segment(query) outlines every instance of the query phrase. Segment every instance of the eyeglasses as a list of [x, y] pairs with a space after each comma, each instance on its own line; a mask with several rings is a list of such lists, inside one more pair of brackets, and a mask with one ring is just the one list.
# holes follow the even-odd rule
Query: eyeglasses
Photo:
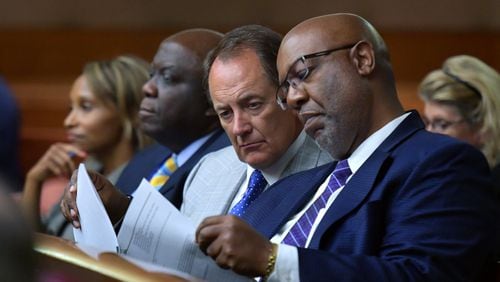
[[297, 59], [290, 67], [287, 73], [283, 82], [279, 86], [276, 93], [276, 100], [279, 105], [283, 110], [287, 109], [286, 100], [290, 86], [296, 89], [300, 83], [304, 82], [315, 68], [309, 61], [309, 59], [325, 56], [337, 51], [353, 48], [357, 43], [354, 43], [331, 49], [310, 54], [304, 55]]
[[454, 121], [450, 121], [441, 119], [431, 120], [433, 121], [424, 120], [427, 129], [433, 132], [443, 133], [447, 130], [454, 125], [462, 123], [468, 121], [464, 119], [462, 119]]

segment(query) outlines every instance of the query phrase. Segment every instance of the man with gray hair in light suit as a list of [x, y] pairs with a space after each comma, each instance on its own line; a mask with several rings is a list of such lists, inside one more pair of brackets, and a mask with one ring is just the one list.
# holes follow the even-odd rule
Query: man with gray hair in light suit
[[[329, 154], [319, 149], [318, 145], [302, 131], [303, 125], [294, 111], [281, 109], [275, 100], [278, 79], [276, 65], [276, 55], [283, 36], [265, 27], [257, 25], [250, 25], [237, 28], [227, 33], [207, 58], [205, 64], [210, 97], [217, 115], [233, 146], [228, 147], [207, 155], [194, 167], [185, 184], [183, 201], [181, 211], [198, 223], [206, 217], [212, 215], [226, 214], [243, 215], [245, 210], [260, 193], [279, 179], [300, 171], [315, 167], [331, 161]], [[252, 185], [259, 181], [262, 185]]]
[[[328, 153], [321, 150], [314, 140], [304, 133], [302, 123], [294, 111], [281, 109], [275, 100], [278, 78], [276, 66], [276, 57], [282, 36], [264, 26], [251, 25], [241, 27], [227, 33], [211, 53], [206, 60], [207, 78], [211, 101], [223, 128], [233, 145], [207, 155], [192, 169], [185, 183], [181, 212], [191, 218], [196, 225], [210, 215], [230, 214], [242, 216], [255, 199], [266, 189], [278, 180], [291, 174], [324, 164], [332, 160]], [[202, 264], [191, 265], [187, 263], [180, 270], [189, 272], [195, 276], [202, 277], [205, 271]], [[102, 191], [107, 190], [107, 182], [93, 182], [97, 190]], [[185, 249], [183, 255], [187, 256], [194, 255], [191, 249]], [[79, 219], [68, 214], [68, 218], [75, 220]], [[190, 259], [191, 264], [198, 260]]]

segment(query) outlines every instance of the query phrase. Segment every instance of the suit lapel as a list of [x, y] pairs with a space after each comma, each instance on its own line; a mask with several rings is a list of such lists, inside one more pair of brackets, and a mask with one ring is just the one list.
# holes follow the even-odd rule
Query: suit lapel
[[197, 223], [208, 216], [224, 214], [226, 213], [231, 202], [245, 178], [246, 164], [242, 163], [237, 157], [232, 146], [221, 150], [199, 162], [196, 166], [194, 173], [186, 184], [183, 212]]
[[[149, 153], [148, 151], [148, 157], [146, 161], [137, 162], [133, 169], [135, 174], [139, 175], [149, 180], [151, 177], [172, 153], [169, 149], [160, 145], [155, 145]], [[140, 179], [139, 182], [140, 184]]]
[[121, 189], [124, 193], [131, 194], [133, 193], [143, 178], [149, 179], [171, 153], [170, 149], [157, 144], [143, 150], [144, 151], [137, 154], [125, 168], [122, 172], [115, 185]]
[[213, 214], [226, 214], [228, 211], [233, 199], [241, 186], [245, 178], [246, 174], [246, 165], [239, 163], [238, 166], [234, 166], [234, 168], [230, 173], [226, 173], [223, 175], [219, 174], [215, 174], [217, 179], [213, 179], [215, 183], [206, 187], [214, 190], [219, 196], [212, 198], [213, 202], [207, 204], [211, 206]]
[[380, 171], [382, 166], [388, 157], [387, 153], [380, 151], [375, 151], [369, 159], [369, 165], [363, 165], [350, 180], [345, 186], [334, 202], [327, 211], [315, 232], [310, 244], [310, 248], [316, 248], [318, 247], [322, 236], [328, 228], [362, 203], [374, 186], [376, 178]]
[[287, 165], [281, 174], [280, 179], [288, 176], [295, 173], [313, 168], [333, 161], [329, 154], [321, 150], [312, 138], [307, 135], [303, 144], [295, 155]]
[[319, 186], [331, 172], [336, 165], [333, 163], [297, 174], [289, 178], [285, 178], [277, 182], [264, 192], [249, 208], [242, 217], [265, 236], [270, 238], [294, 215], [305, 205], [314, 194]]
[[417, 131], [424, 129], [425, 126], [422, 121], [419, 115], [416, 111], [410, 111], [410, 114], [388, 137], [379, 147], [377, 150], [381, 150], [386, 152], [390, 152], [394, 150], [394, 148], [407, 139]]
[[160, 193], [164, 194], [175, 186], [184, 177], [185, 177], [192, 167], [193, 166], [188, 166], [188, 162], [178, 168], [171, 176], [165, 184], [161, 187], [160, 192]]
[[[223, 130], [219, 129], [193, 154], [193, 155], [171, 175], [170, 179], [166, 182], [160, 190], [160, 193], [164, 194], [175, 187], [179, 182], [184, 183], [183, 178], [187, 177], [190, 171], [194, 166], [202, 157], [208, 153], [220, 148], [224, 147], [225, 143], [222, 141], [227, 139]], [[224, 134], [223, 136], [220, 135]], [[218, 139], [221, 138], [221, 140]]]
[[[269, 211], [269, 215], [275, 215], [286, 214], [286, 216], [273, 221], [271, 225], [267, 226], [263, 225], [266, 231], [266, 235], [271, 237], [295, 214], [299, 211], [302, 206], [306, 204], [308, 200], [313, 196], [316, 191], [317, 186], [319, 186], [335, 167], [336, 163], [333, 166], [327, 165], [325, 170], [314, 170], [313, 175], [308, 173], [293, 179], [292, 183], [280, 186], [283, 191], [278, 192], [274, 192], [276, 196], [272, 203], [264, 205], [268, 207], [273, 207], [273, 211]], [[311, 137], [306, 136], [304, 143], [291, 161], [282, 173], [281, 177], [282, 179], [296, 173], [314, 168], [333, 161], [327, 153], [320, 150], [318, 146]], [[274, 186], [268, 188], [270, 191]], [[315, 183], [311, 183], [313, 179]]]
[[365, 162], [349, 181], [327, 211], [315, 232], [310, 244], [310, 248], [318, 248], [322, 237], [326, 230], [353, 210], [358, 207], [373, 189], [375, 188], [378, 175], [385, 176], [385, 171], [383, 171], [383, 167], [386, 162], [390, 161], [390, 153], [402, 142], [419, 130], [423, 128], [423, 124], [420, 118], [416, 112], [412, 112], [387, 138], [374, 152]]

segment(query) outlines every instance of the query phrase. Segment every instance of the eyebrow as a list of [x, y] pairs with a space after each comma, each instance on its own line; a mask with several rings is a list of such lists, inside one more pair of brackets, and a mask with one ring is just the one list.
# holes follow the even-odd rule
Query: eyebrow
[[249, 92], [244, 93], [238, 97], [236, 103], [240, 104], [241, 103], [248, 103], [250, 100], [255, 99], [259, 99], [259, 100], [264, 102], [271, 98], [274, 102], [274, 95], [268, 95], [271, 97], [267, 97], [269, 96], [265, 94], [260, 94], [257, 92], [253, 91], [249, 91]]
[[244, 92], [236, 98], [239, 100], [247, 100], [251, 99], [255, 97], [261, 97], [254, 91], [248, 91]]
[[163, 66], [158, 69], [158, 71], [163, 72], [170, 71], [174, 71], [179, 68], [177, 66], [169, 65], [167, 66]]
[[[262, 100], [266, 100], [267, 97], [266, 96], [258, 95], [257, 93], [253, 92], [246, 92], [237, 97], [236, 101], [234, 102], [238, 105], [242, 103], [245, 103], [252, 99], [257, 98]], [[213, 106], [216, 111], [225, 109], [230, 108], [232, 108], [227, 104], [222, 104], [224, 105], [214, 103]]]
[[164, 66], [160, 64], [151, 64], [151, 69], [156, 71], [159, 72], [163, 72], [161, 73], [168, 71], [172, 71], [178, 69], [178, 66], [172, 65], [164, 65]]
[[216, 112], [222, 110], [223, 110], [229, 107], [226, 105], [217, 105], [214, 103], [213, 107]]

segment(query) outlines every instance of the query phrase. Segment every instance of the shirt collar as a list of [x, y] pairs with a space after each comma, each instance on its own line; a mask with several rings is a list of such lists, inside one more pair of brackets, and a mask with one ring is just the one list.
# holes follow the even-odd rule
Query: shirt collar
[[408, 112], [394, 119], [388, 123], [371, 135], [358, 146], [348, 159], [348, 163], [353, 175], [382, 143], [403, 121], [410, 113]]
[[[282, 173], [290, 161], [298, 152], [300, 148], [305, 142], [306, 134], [303, 130], [301, 132], [291, 145], [290, 145], [285, 153], [281, 156], [279, 160], [271, 165], [271, 166], [261, 170], [262, 174], [270, 186], [281, 178]], [[248, 165], [247, 166], [247, 181], [255, 169]]]
[[196, 140], [187, 146], [181, 151], [177, 155], [177, 160], [176, 158], [177, 165], [178, 167], [182, 166], [201, 146], [216, 132], [210, 132], [210, 133]]

